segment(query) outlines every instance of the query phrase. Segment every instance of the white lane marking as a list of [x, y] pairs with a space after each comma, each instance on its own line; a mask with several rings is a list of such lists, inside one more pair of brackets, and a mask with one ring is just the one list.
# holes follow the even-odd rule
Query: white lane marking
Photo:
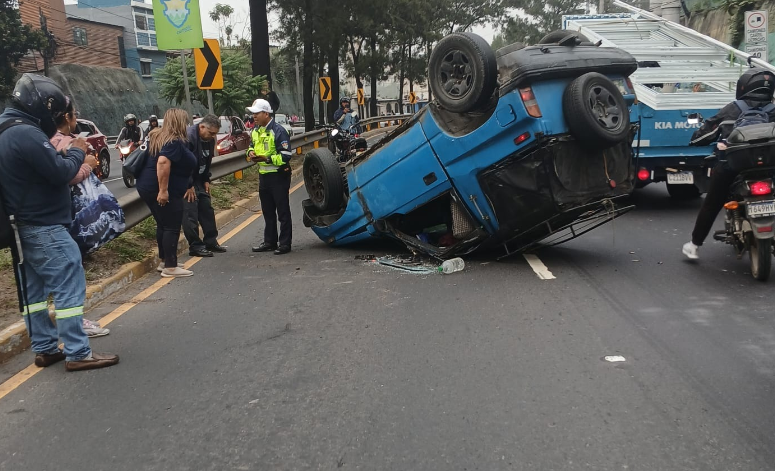
[[523, 256], [540, 279], [545, 280], [555, 279], [556, 278], [541, 260], [536, 255], [532, 254], [523, 254]]
[[626, 361], [625, 357], [616, 355], [614, 356], [606, 356], [605, 355], [604, 360], [610, 362], [624, 362]]

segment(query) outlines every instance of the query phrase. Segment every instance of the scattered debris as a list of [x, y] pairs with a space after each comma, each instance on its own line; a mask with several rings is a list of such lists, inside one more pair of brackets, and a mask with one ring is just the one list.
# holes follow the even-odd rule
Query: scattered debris
[[421, 262], [416, 261], [412, 258], [408, 260], [397, 257], [386, 256], [377, 258], [376, 260], [379, 264], [411, 273], [418, 274], [434, 274], [438, 269], [434, 266], [429, 266], [425, 265]]
[[366, 254], [368, 255], [356, 255], [355, 258], [357, 260], [372, 261], [376, 261], [377, 259], [376, 255], [370, 254]]
[[259, 402], [259, 399], [256, 399], [249, 401], [248, 405], [249, 404], [255, 404]]
[[614, 356], [606, 356], [605, 355], [604, 360], [610, 362], [624, 362], [626, 361], [625, 357], [616, 355]]

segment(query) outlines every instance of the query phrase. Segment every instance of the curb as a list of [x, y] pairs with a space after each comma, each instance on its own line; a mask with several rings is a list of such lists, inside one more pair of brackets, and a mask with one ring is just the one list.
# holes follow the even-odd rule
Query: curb
[[[123, 265], [116, 274], [98, 283], [87, 286], [84, 311], [90, 310], [112, 295], [124, 289], [147, 274], [155, 271], [157, 260], [156, 254], [147, 256], [144, 260]], [[0, 331], [0, 364], [4, 363], [19, 354], [29, 349], [30, 341], [24, 320], [21, 320]], [[222, 211], [216, 214], [216, 225], [220, 228], [247, 212], [249, 207], [258, 205], [258, 193], [253, 193], [250, 197], [236, 202], [233, 208]], [[178, 244], [179, 253], [183, 253], [189, 248], [185, 238], [182, 234]], [[293, 171], [293, 178], [301, 172], [300, 168]]]

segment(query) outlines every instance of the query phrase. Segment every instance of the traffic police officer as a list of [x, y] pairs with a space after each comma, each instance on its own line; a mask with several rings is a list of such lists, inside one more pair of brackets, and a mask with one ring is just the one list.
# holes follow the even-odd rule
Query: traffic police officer
[[[286, 130], [272, 119], [271, 115], [273, 111], [268, 101], [263, 99], [257, 99], [246, 109], [254, 115], [255, 127], [251, 133], [252, 146], [247, 153], [248, 160], [259, 163], [259, 196], [265, 221], [264, 241], [257, 247], [252, 248], [253, 252], [274, 251], [275, 256], [291, 252], [292, 226], [289, 196], [291, 178], [291, 169], [289, 163], [291, 156], [289, 136]], [[280, 233], [278, 239], [277, 222], [278, 218], [280, 223]]]

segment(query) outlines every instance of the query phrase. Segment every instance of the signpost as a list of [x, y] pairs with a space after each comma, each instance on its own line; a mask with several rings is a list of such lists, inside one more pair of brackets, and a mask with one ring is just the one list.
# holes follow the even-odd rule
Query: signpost
[[745, 32], [746, 52], [764, 61], [768, 61], [768, 48], [767, 44], [768, 28], [768, 12], [764, 10], [753, 11], [745, 12], [744, 22], [745, 26]]
[[224, 85], [219, 42], [215, 39], [204, 39], [204, 45], [201, 49], [193, 49], [195, 66], [197, 87], [203, 90], [207, 90], [208, 104], [208, 109], [210, 114], [214, 114], [212, 95], [212, 90], [222, 90]]
[[319, 82], [320, 93], [321, 101], [330, 101], [332, 98], [331, 81], [330, 77], [320, 77]]
[[199, 0], [152, 0], [156, 33], [157, 46], [159, 50], [179, 50], [181, 55], [182, 69], [186, 99], [186, 110], [191, 116], [191, 103], [185, 56], [185, 49], [201, 49], [204, 45], [199, 4]]

